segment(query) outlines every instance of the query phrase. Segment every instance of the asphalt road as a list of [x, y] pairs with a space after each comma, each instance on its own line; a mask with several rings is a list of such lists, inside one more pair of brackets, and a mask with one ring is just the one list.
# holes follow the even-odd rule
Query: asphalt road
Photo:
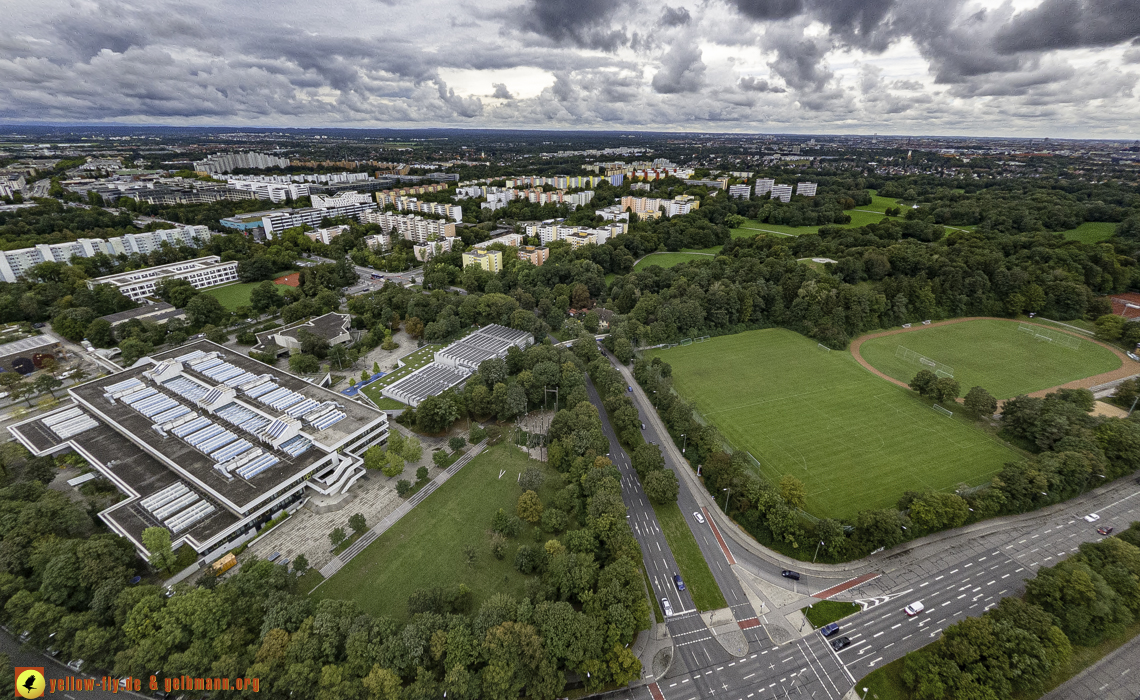
[[[60, 679], [66, 676], [79, 676], [85, 678], [99, 678], [88, 674], [75, 674], [68, 669], [62, 663], [46, 654], [41, 650], [29, 644], [20, 645], [8, 632], [0, 632], [0, 652], [7, 654], [13, 667], [44, 667], [45, 679]], [[117, 693], [106, 692], [96, 689], [91, 691], [67, 693], [58, 690], [55, 695], [74, 700], [80, 697], [85, 698], [108, 699], [112, 697], [120, 698], [126, 695], [137, 697], [146, 697], [138, 694], [121, 692]], [[51, 696], [50, 692], [44, 696]]]

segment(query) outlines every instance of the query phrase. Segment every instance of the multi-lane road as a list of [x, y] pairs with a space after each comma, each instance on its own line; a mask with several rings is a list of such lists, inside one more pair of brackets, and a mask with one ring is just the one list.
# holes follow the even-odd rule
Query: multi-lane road
[[[632, 387], [631, 395], [645, 425], [645, 440], [661, 445], [667, 468], [678, 472], [680, 487], [678, 503], [748, 643], [745, 657], [727, 654], [692, 606], [690, 598], [671, 589], [675, 563], [627, 456], [621, 449], [592, 386], [590, 399], [598, 406], [616, 463], [622, 471], [625, 500], [657, 597], [670, 597], [675, 609], [687, 611], [667, 621], [675, 651], [673, 665], [655, 683], [625, 691], [617, 697], [689, 700], [719, 696], [741, 700], [785, 697], [791, 694], [840, 699], [865, 674], [937, 639], [947, 626], [996, 606], [1004, 596], [1018, 595], [1039, 567], [1054, 564], [1077, 551], [1081, 543], [1101, 539], [1095, 528], [1109, 524], [1119, 530], [1140, 519], [1140, 487], [1134, 481], [1121, 481], [1063, 504], [1032, 513], [988, 522], [900, 547], [859, 564], [837, 567], [797, 565], [805, 574], [799, 582], [786, 581], [779, 573], [794, 564], [756, 544], [719, 513], [668, 436], [651, 403], [625, 367], [613, 361]], [[831, 593], [860, 603], [864, 610], [841, 621], [841, 631], [826, 641], [815, 631], [775, 645], [766, 627], [779, 625], [786, 608], [761, 615], [748, 603], [734, 567], [774, 585], [824, 597]], [[902, 609], [916, 600], [926, 607], [921, 614], [909, 618]], [[846, 635], [851, 645], [836, 652], [829, 642]], [[1083, 518], [1092, 512], [1100, 516], [1094, 525]], [[698, 523], [691, 513], [702, 512], [706, 523]]]

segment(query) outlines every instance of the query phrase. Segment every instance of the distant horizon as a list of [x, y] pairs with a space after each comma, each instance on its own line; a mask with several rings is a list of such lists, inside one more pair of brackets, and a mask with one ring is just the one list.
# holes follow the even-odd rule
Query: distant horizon
[[1000, 135], [941, 134], [858, 132], [789, 132], [686, 130], [662, 130], [647, 128], [601, 129], [501, 127], [456, 126], [452, 125], [418, 126], [305, 126], [217, 124], [181, 124], [105, 122], [0, 122], [0, 134], [6, 129], [83, 129], [87, 130], [110, 129], [154, 129], [265, 132], [284, 131], [409, 132], [458, 132], [555, 134], [602, 135], [686, 136], [781, 137], [811, 138], [816, 137], [843, 137], [876, 138], [1007, 140], [1069, 142], [1140, 142], [1140, 136], [1098, 137], [1030, 136]]

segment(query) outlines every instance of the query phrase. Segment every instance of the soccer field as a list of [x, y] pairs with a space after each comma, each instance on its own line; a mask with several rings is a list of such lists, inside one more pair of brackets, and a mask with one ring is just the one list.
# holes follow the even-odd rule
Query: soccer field
[[[910, 382], [923, 365], [897, 356], [899, 345], [952, 368], [954, 377], [961, 384], [963, 396], [972, 386], [982, 386], [999, 399], [1030, 393], [1120, 368], [1121, 360], [1107, 348], [1086, 339], [1079, 339], [1078, 347], [1072, 349], [1058, 342], [1040, 340], [1033, 334], [1019, 331], [1019, 324], [1011, 321], [981, 319], [957, 323], [924, 327], [919, 330], [870, 339], [861, 344], [860, 352], [864, 359], [881, 372], [904, 382]], [[1060, 332], [1050, 328], [1049, 332], [1057, 336]]]
[[860, 366], [848, 352], [820, 350], [815, 341], [784, 329], [768, 329], [712, 339], [702, 343], [652, 352], [671, 364], [676, 391], [691, 401], [737, 450], [747, 450], [759, 463], [762, 474], [774, 482], [789, 473], [805, 483], [809, 512], [822, 517], [850, 517], [864, 509], [891, 507], [906, 490], [951, 490], [961, 483], [981, 484], [1019, 454], [956, 414], [952, 419], [936, 412], [911, 392], [883, 380]]

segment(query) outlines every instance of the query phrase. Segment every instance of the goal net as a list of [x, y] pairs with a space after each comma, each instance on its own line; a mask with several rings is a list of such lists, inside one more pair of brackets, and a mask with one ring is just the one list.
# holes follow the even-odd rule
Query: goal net
[[1076, 350], [1080, 348], [1081, 343], [1081, 339], [1070, 334], [1034, 325], [1021, 323], [1018, 327], [1018, 331], [1034, 336], [1037, 341], [1044, 342], [1050, 342], [1059, 345], [1068, 349]]
[[826, 346], [821, 343], [817, 343], [817, 348], [823, 350], [829, 353], [832, 349]]
[[932, 407], [934, 410], [948, 417], [952, 417], [953, 412], [935, 403]]
[[896, 357], [910, 363], [915, 364], [930, 370], [939, 377], [953, 378], [954, 374], [953, 368], [943, 363], [938, 362], [900, 345], [896, 350]]

